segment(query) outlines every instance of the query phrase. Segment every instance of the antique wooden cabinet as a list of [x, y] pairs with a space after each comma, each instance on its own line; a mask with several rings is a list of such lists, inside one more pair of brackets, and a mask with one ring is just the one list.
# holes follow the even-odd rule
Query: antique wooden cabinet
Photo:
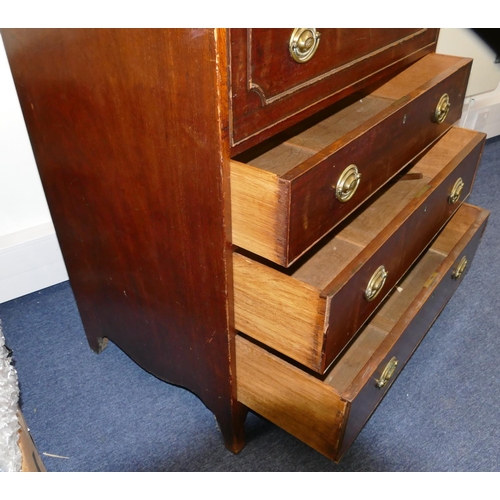
[[434, 29], [99, 29], [1, 30], [45, 191], [90, 346], [99, 352], [110, 338], [148, 372], [194, 391], [215, 414], [227, 447], [237, 453], [244, 445], [244, 419], [250, 407], [333, 460], [339, 460], [380, 401], [467, 271], [487, 220], [487, 211], [463, 203], [471, 190], [485, 135], [452, 127], [459, 118], [472, 61], [434, 53], [438, 31]]

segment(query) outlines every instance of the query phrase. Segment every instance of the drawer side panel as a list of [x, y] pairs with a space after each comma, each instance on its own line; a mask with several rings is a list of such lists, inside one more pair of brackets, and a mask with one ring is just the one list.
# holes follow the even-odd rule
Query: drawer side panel
[[232, 243], [237, 246], [249, 249], [258, 254], [267, 256], [275, 262], [282, 263], [287, 244], [288, 198], [288, 183], [281, 182], [275, 174], [230, 160], [231, 207], [232, 225]]
[[240, 402], [327, 456], [333, 457], [338, 446], [348, 408], [346, 403], [337, 395], [333, 389], [273, 355], [257, 347], [242, 337], [236, 337], [237, 385], [237, 397]]
[[278, 351], [285, 352], [301, 363], [318, 368], [323, 339], [323, 331], [325, 319], [325, 300], [320, 298], [318, 290], [308, 285], [237, 253], [233, 253], [235, 328]]

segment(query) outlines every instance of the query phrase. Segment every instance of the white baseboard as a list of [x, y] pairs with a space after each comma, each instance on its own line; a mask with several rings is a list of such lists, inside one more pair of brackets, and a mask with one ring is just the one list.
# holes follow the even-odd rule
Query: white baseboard
[[68, 277], [53, 225], [50, 222], [0, 237], [0, 303], [31, 293], [67, 280]]
[[462, 116], [457, 125], [461, 127], [486, 133], [488, 139], [500, 135], [500, 93], [496, 92], [470, 97], [465, 100], [463, 110]]

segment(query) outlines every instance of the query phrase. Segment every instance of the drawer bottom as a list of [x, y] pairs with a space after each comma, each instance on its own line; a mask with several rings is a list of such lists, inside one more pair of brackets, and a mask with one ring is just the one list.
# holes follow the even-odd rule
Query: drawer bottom
[[306, 443], [329, 458], [338, 461], [356, 437], [422, 339], [452, 295], [470, 266], [489, 215], [487, 211], [464, 203], [423, 256], [401, 282], [378, 312], [361, 332], [352, 345], [333, 367], [323, 376], [308, 372], [238, 335], [236, 341], [236, 357], [238, 400], [245, 405]]

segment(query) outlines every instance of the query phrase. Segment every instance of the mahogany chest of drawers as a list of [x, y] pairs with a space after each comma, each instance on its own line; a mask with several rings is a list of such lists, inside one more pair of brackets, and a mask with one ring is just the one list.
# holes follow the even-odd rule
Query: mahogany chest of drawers
[[468, 270], [488, 218], [487, 211], [464, 203], [472, 187], [485, 135], [452, 127], [460, 116], [472, 61], [434, 53], [438, 32], [434, 29], [299, 29], [1, 30], [46, 195], [90, 347], [99, 352], [110, 338], [145, 369], [164, 380], [188, 388], [199, 396], [216, 417], [227, 447], [237, 453], [244, 445], [244, 421], [248, 409], [254, 410], [330, 458], [338, 461], [366, 422]]

